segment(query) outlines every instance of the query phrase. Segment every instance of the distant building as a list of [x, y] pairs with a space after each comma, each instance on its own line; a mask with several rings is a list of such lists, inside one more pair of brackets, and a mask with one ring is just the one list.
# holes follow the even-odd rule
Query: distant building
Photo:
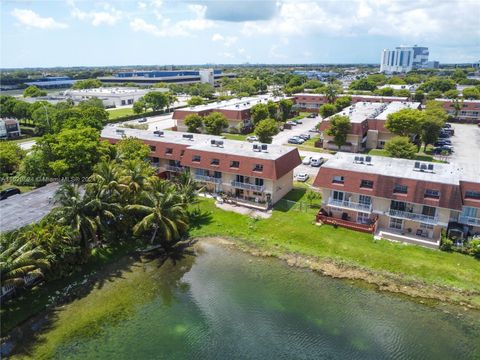
[[20, 137], [21, 133], [20, 127], [18, 121], [15, 119], [0, 119], [0, 139], [8, 139]]
[[60, 88], [69, 87], [73, 85], [76, 81], [66, 76], [61, 76], [57, 77], [46, 77], [27, 82], [25, 82], [25, 85], [31, 86], [35, 86], [39, 88], [46, 88], [44, 89], [53, 88]]
[[445, 110], [449, 115], [451, 119], [459, 122], [472, 123], [480, 123], [480, 100], [470, 100], [459, 98], [461, 99], [435, 99], [435, 101], [442, 103]]
[[[148, 91], [143, 89], [124, 87], [107, 87], [105, 88], [99, 88], [75, 90], [67, 90], [63, 92], [64, 98], [69, 98], [77, 102], [79, 102], [94, 98], [102, 99], [103, 105], [107, 108], [118, 107], [126, 105], [131, 105], [141, 97], [145, 95]], [[162, 91], [162, 89], [156, 89], [156, 91]]]
[[231, 78], [237, 76], [233, 74], [225, 74], [219, 69], [206, 69], [202, 70], [184, 70], [162, 71], [138, 71], [120, 72], [110, 76], [100, 77], [97, 79], [105, 83], [133, 83], [141, 85], [150, 85], [158, 83], [176, 83], [180, 84], [203, 83], [209, 83], [214, 85], [214, 82], [224, 77]]
[[429, 52], [428, 47], [420, 47], [415, 45], [413, 46], [401, 46], [397, 47], [393, 50], [385, 49], [382, 51], [380, 63], [380, 72], [392, 73], [397, 72], [408, 72], [415, 69], [427, 67]]
[[298, 75], [305, 76], [309, 79], [314, 79], [322, 81], [326, 80], [330, 78], [338, 77], [338, 73], [334, 72], [325, 72], [314, 70], [305, 71], [303, 70], [296, 70], [292, 72], [294, 73], [292, 74]]

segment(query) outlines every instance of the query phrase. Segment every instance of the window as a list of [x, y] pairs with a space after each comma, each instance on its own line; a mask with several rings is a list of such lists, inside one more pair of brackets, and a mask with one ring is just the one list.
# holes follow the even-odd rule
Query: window
[[166, 148], [165, 153], [166, 155], [170, 155], [173, 154], [173, 148]]
[[152, 145], [149, 145], [150, 149], [152, 152], [156, 151], [156, 146]]
[[199, 162], [201, 161], [201, 157], [198, 155], [193, 155], [192, 160], [192, 162]]
[[214, 178], [219, 179], [223, 178], [222, 177], [222, 173], [217, 171], [215, 171], [214, 174]]
[[371, 203], [371, 197], [369, 196], [364, 195], [360, 195], [359, 198], [359, 202], [360, 204], [369, 206]]
[[427, 206], [423, 206], [422, 210], [422, 214], [427, 216], [434, 217], [435, 217], [436, 212], [436, 208], [435, 207]]
[[332, 180], [332, 183], [341, 184], [345, 183], [344, 182], [344, 177], [342, 176], [334, 176]]
[[423, 229], [428, 230], [432, 230], [434, 229], [434, 225], [430, 224], [420, 223], [420, 228]]
[[477, 216], [477, 209], [473, 207], [463, 207], [462, 212], [462, 216], [474, 218], [478, 217]]
[[403, 220], [401, 219], [394, 218], [390, 218], [390, 222], [389, 227], [393, 229], [401, 230], [403, 227]]
[[430, 198], [439, 199], [440, 197], [440, 191], [438, 190], [426, 189], [425, 192], [424, 197], [426, 198]]
[[181, 150], [180, 155], [182, 158], [183, 154], [184, 156], [185, 150]]
[[396, 184], [395, 184], [393, 192], [399, 194], [407, 194], [408, 190], [408, 187], [404, 185]]
[[360, 187], [363, 188], [373, 189], [373, 181], [369, 180], [361, 180]]
[[259, 186], [263, 186], [264, 184], [264, 179], [259, 178], [255, 178], [255, 185]]
[[261, 164], [255, 164], [254, 169], [253, 167], [253, 171], [262, 172], [263, 170], [263, 165]]
[[390, 207], [392, 210], [405, 211], [406, 211], [406, 204], [407, 203], [403, 202], [392, 200], [391, 203]]
[[337, 201], [343, 201], [344, 199], [344, 192], [334, 191], [333, 194], [333, 199]]
[[369, 224], [370, 222], [369, 215], [368, 213], [358, 212], [357, 218], [357, 222], [361, 224]]
[[211, 165], [218, 166], [220, 162], [220, 160], [218, 159], [212, 159], [211, 161]]
[[465, 198], [474, 199], [480, 200], [480, 192], [478, 191], [466, 191], [465, 194]]
[[240, 163], [238, 162], [240, 161], [231, 161], [230, 163], [230, 167], [233, 168], [239, 168]]

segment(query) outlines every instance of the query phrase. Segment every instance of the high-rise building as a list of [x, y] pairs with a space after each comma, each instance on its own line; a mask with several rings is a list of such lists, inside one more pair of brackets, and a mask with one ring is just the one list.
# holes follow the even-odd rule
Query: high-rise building
[[389, 73], [398, 72], [408, 72], [415, 69], [427, 67], [429, 52], [428, 47], [420, 47], [415, 45], [413, 46], [400, 46], [395, 48], [394, 50], [384, 49], [381, 55], [380, 68], [380, 72], [385, 72]]

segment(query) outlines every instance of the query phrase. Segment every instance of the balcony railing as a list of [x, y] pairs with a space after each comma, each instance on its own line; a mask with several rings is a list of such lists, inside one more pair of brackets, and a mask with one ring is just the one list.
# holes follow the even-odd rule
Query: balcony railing
[[180, 166], [166, 165], [165, 167], [168, 171], [177, 172], [181, 172], [185, 171], [185, 168]]
[[201, 175], [195, 174], [194, 178], [197, 180], [204, 182], [209, 182], [219, 184], [223, 181], [222, 180], [221, 178], [216, 178], [214, 177]]
[[231, 184], [234, 187], [244, 189], [251, 190], [259, 192], [264, 192], [265, 189], [264, 186], [261, 186], [253, 184], [235, 181], [232, 181]]
[[438, 216], [430, 216], [422, 214], [411, 212], [402, 211], [398, 210], [390, 209], [388, 213], [389, 215], [390, 216], [403, 219], [416, 221], [420, 222], [434, 225], [438, 224], [439, 220]]
[[458, 222], [463, 224], [475, 226], [480, 226], [480, 218], [476, 218], [467, 216], [460, 215], [458, 219]]
[[337, 200], [330, 197], [327, 204], [332, 207], [340, 208], [345, 209], [350, 209], [363, 212], [371, 212], [372, 210], [372, 204], [365, 204], [359, 203], [343, 200]]

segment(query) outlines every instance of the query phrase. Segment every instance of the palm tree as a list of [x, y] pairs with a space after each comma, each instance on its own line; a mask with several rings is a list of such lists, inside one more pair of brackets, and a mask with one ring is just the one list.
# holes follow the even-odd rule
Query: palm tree
[[80, 234], [80, 241], [83, 254], [86, 258], [89, 254], [91, 242], [95, 239], [97, 225], [95, 220], [88, 208], [88, 204], [80, 193], [78, 186], [65, 183], [57, 191], [55, 195], [55, 204], [61, 205], [59, 207], [55, 208], [53, 213], [61, 224], [69, 225]]
[[193, 178], [190, 174], [190, 170], [186, 170], [175, 178], [175, 180], [179, 194], [185, 206], [193, 204], [197, 202], [197, 193], [201, 191], [201, 187], [199, 190], [199, 183], [193, 179]]
[[89, 177], [90, 182], [87, 186], [87, 191], [97, 192], [101, 192], [104, 197], [119, 199], [122, 193], [128, 190], [128, 185], [121, 183], [121, 181], [123, 174], [121, 167], [116, 162], [106, 161], [102, 161], [95, 166], [94, 173]]
[[153, 174], [153, 169], [147, 164], [143, 161], [136, 159], [134, 160], [130, 160], [124, 161], [122, 165], [124, 170], [124, 172], [121, 180], [122, 184], [126, 185], [128, 189], [129, 197], [133, 203], [136, 198], [146, 186], [149, 180]]
[[160, 243], [165, 248], [169, 248], [175, 240], [179, 240], [182, 235], [188, 228], [188, 217], [182, 200], [173, 185], [166, 185], [164, 193], [154, 192], [143, 192], [141, 196], [139, 204], [127, 205], [126, 209], [140, 214], [141, 218], [133, 228], [134, 235], [139, 235], [145, 232], [152, 231], [150, 242], [152, 245], [160, 235]]
[[25, 284], [25, 276], [30, 275], [44, 276], [42, 272], [50, 266], [46, 253], [42, 248], [26, 237], [21, 236], [18, 230], [8, 234], [3, 234], [0, 240], [0, 277], [2, 281], [2, 285], [10, 285], [21, 286]]
[[328, 84], [326, 88], [325, 93], [328, 103], [332, 104], [335, 103], [337, 96], [338, 92], [336, 86], [332, 84]]

